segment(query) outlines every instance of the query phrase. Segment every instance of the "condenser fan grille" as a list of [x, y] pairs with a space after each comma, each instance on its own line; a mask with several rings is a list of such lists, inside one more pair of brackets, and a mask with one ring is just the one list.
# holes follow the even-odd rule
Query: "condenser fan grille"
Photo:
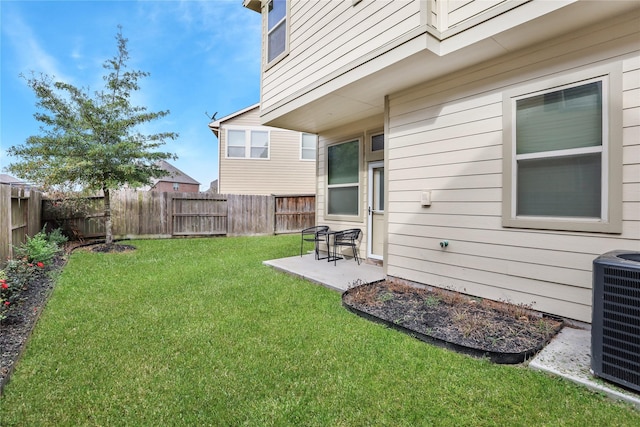
[[606, 254], [594, 261], [594, 297], [592, 334], [592, 350], [593, 362], [594, 374], [640, 391], [640, 263], [632, 263]]

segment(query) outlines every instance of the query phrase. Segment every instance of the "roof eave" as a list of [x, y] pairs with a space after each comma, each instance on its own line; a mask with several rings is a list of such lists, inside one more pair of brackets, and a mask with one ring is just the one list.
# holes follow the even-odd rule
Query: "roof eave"
[[262, 8], [261, 0], [243, 0], [243, 7], [252, 10], [256, 12], [261, 13], [261, 6]]

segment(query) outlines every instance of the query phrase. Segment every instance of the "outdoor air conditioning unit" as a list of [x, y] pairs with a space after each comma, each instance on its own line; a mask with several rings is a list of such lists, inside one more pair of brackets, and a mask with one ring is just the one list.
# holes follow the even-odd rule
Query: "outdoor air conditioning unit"
[[611, 251], [597, 258], [593, 263], [593, 303], [592, 326], [592, 354], [591, 365], [594, 375], [634, 390], [640, 391], [640, 252], [620, 251]]

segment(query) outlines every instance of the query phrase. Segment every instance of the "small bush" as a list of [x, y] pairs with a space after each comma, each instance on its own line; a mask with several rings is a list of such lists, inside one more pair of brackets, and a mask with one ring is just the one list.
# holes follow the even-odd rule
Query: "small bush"
[[57, 228], [53, 230], [46, 236], [46, 237], [49, 242], [56, 245], [57, 248], [61, 248], [68, 240], [68, 237], [64, 235], [62, 230], [61, 228]]
[[19, 246], [15, 248], [16, 256], [20, 258], [26, 258], [28, 262], [34, 263], [41, 262], [47, 264], [51, 261], [58, 252], [59, 248], [57, 244], [50, 241], [44, 231], [41, 231], [32, 237], [27, 236], [27, 241]]
[[28, 237], [26, 242], [15, 248], [16, 259], [9, 260], [4, 270], [0, 270], [0, 320], [6, 318], [8, 313], [19, 303], [22, 291], [26, 289], [32, 281], [39, 279], [45, 272], [45, 266], [49, 264], [60, 250], [60, 245], [67, 241], [59, 228], [47, 235], [44, 229], [32, 237]]
[[21, 298], [22, 291], [27, 289], [30, 282], [36, 279], [44, 273], [45, 264], [41, 262], [31, 263], [25, 257], [20, 259], [10, 260], [0, 276], [0, 320], [4, 319], [9, 311], [14, 308]]
[[[0, 270], [0, 321], [6, 317], [5, 312], [9, 307], [10, 303], [8, 299], [5, 300], [5, 293], [9, 294], [7, 292], [9, 286], [7, 282], [7, 276], [4, 270]], [[5, 304], [6, 301], [9, 304]]]

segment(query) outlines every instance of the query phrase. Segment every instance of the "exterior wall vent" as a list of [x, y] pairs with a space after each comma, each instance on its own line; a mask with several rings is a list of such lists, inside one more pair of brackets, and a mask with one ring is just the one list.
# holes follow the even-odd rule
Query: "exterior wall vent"
[[640, 252], [622, 251], [611, 251], [597, 258], [593, 263], [593, 300], [592, 323], [592, 352], [591, 365], [594, 375], [634, 390], [640, 392]]

